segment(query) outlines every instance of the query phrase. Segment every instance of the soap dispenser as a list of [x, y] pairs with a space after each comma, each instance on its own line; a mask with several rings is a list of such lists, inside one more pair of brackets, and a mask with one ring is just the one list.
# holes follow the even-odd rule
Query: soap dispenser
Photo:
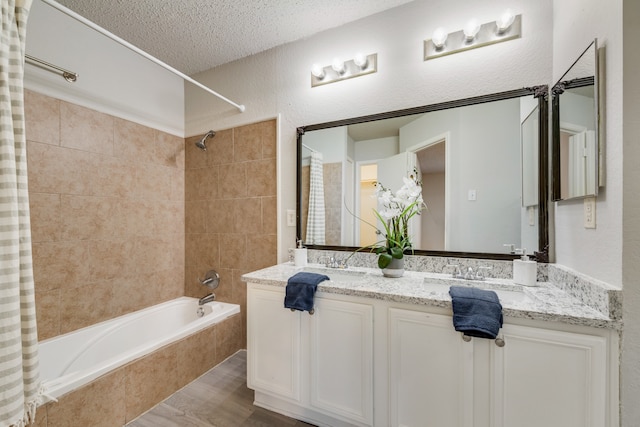
[[520, 259], [515, 259], [513, 262], [513, 279], [514, 283], [526, 286], [536, 286], [537, 280], [537, 265], [536, 261], [530, 260], [526, 253], [526, 249], [524, 247], [521, 251], [522, 255]]
[[304, 248], [302, 244], [302, 240], [297, 240], [297, 246], [294, 250], [294, 265], [297, 267], [303, 267], [307, 265], [307, 248]]

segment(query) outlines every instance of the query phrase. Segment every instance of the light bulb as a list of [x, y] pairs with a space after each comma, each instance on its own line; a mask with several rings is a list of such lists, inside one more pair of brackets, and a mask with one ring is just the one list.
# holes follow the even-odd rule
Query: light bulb
[[317, 64], [313, 64], [311, 70], [312, 75], [319, 79], [321, 79], [325, 77], [325, 73], [323, 67], [316, 63]]
[[332, 69], [338, 73], [342, 75], [345, 71], [345, 66], [343, 61], [339, 58], [335, 58], [332, 62]]
[[480, 29], [480, 25], [476, 19], [471, 19], [465, 26], [463, 30], [466, 40], [469, 41], [473, 40], [476, 36]]
[[511, 10], [507, 9], [501, 14], [499, 18], [496, 22], [497, 29], [499, 34], [504, 33], [513, 23], [515, 19], [515, 16]]
[[354, 58], [354, 62], [356, 66], [357, 66], [361, 69], [363, 69], [367, 66], [368, 62], [367, 56], [361, 53], [357, 53]]
[[435, 30], [432, 36], [432, 41], [435, 47], [438, 49], [442, 48], [445, 44], [448, 36], [447, 32], [444, 28], [440, 27]]

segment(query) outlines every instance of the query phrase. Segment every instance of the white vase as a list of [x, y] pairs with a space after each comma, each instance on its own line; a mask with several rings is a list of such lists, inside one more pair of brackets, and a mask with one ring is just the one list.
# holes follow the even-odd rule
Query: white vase
[[397, 259], [393, 257], [391, 261], [387, 267], [382, 269], [383, 276], [388, 277], [395, 278], [402, 277], [404, 273], [404, 258]]

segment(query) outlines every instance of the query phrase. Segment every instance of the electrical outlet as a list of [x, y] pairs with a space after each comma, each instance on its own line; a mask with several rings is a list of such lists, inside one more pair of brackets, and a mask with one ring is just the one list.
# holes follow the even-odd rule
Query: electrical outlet
[[535, 226], [535, 209], [533, 206], [529, 206], [527, 209], [528, 213], [528, 221], [530, 226]]
[[287, 212], [287, 226], [290, 227], [295, 227], [296, 225], [296, 211], [292, 209], [288, 209]]
[[584, 228], [592, 229], [596, 229], [596, 201], [595, 197], [588, 197], [584, 199]]

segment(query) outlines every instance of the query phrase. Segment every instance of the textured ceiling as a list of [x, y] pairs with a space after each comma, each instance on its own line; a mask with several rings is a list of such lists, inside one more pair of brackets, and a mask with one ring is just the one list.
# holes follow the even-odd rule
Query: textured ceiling
[[310, 36], [314, 34], [405, 3], [412, 0], [182, 0], [57, 0], [61, 4], [175, 68], [189, 75], [287, 43]]

